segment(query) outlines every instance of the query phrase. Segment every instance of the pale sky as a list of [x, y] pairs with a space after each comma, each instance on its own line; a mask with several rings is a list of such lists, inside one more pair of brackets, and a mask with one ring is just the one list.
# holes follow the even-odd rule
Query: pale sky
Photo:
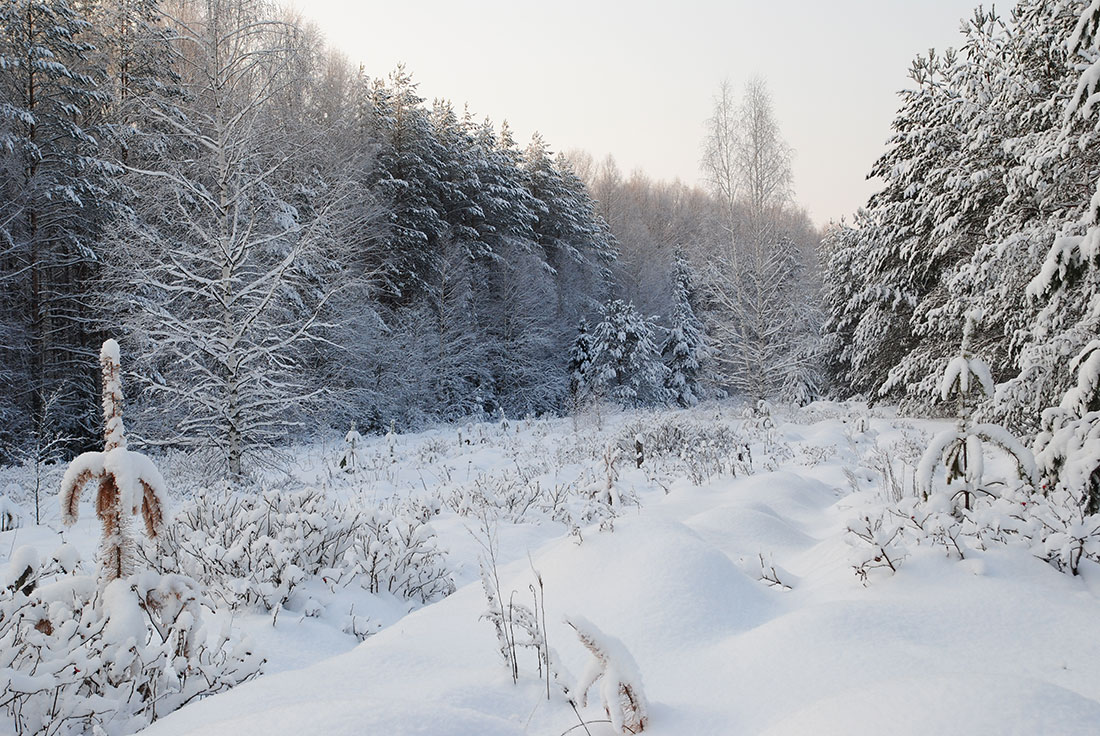
[[380, 2], [337, 0], [297, 0], [297, 6], [323, 30], [331, 43], [372, 76], [383, 76], [403, 61], [426, 98], [444, 97], [498, 123], [507, 118], [521, 144], [537, 129], [555, 150], [586, 149], [598, 160], [612, 153], [625, 174], [639, 167], [653, 177], [697, 183], [704, 126], [721, 80], [727, 76], [737, 91], [754, 75], [767, 80], [782, 133], [794, 150], [795, 195], [819, 225], [855, 211], [875, 188], [864, 178], [884, 146], [910, 62], [917, 52], [959, 45], [960, 19], [970, 16], [978, 0], [636, 0], [632, 2], [603, 0], [412, 0]]

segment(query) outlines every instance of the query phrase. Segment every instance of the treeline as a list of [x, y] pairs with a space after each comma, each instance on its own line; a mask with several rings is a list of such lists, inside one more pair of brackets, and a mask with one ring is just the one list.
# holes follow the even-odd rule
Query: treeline
[[[0, 439], [0, 462], [42, 462], [91, 447], [99, 433], [97, 352], [104, 337], [117, 337], [127, 358], [134, 440], [147, 445], [211, 450], [212, 466], [235, 477], [275, 447], [323, 428], [410, 429], [440, 420], [567, 411], [588, 400], [691, 405], [708, 394], [807, 399], [818, 393], [816, 231], [790, 197], [789, 162], [762, 85], [751, 88], [740, 108], [724, 88], [720, 100], [728, 182], [705, 189], [620, 174], [610, 159], [597, 166], [583, 154], [556, 155], [539, 135], [518, 145], [506, 124], [497, 126], [443, 100], [425, 101], [403, 67], [382, 80], [353, 68], [309, 25], [262, 0], [4, 0], [0, 8]], [[773, 172], [779, 183], [760, 201], [749, 166], [755, 151], [778, 153]], [[768, 122], [771, 138], [753, 140], [752, 115]]]
[[[792, 153], [782, 137], [764, 81], [752, 79], [738, 95], [728, 83], [723, 83], [714, 97], [711, 116], [704, 125], [701, 170], [706, 187], [655, 181], [638, 171], [624, 175], [611, 156], [597, 163], [584, 153], [571, 153], [571, 159], [597, 201], [597, 212], [609, 224], [621, 251], [612, 267], [615, 296], [636, 307], [640, 315], [658, 315], [658, 340], [674, 384], [692, 362], [687, 345], [693, 345], [694, 319], [698, 319], [704, 334], [697, 385], [687, 387], [691, 395], [733, 395], [753, 401], [764, 399], [804, 403], [824, 395], [826, 380], [822, 364], [820, 331], [823, 319], [819, 257], [820, 233], [794, 198], [791, 165]], [[668, 358], [672, 333], [681, 336], [679, 366]], [[628, 315], [618, 309], [620, 323]]]
[[1098, 6], [1079, 0], [1055, 3], [1023, 0], [1006, 16], [980, 9], [963, 28], [959, 50], [917, 57], [911, 69], [913, 88], [903, 93], [889, 148], [871, 172], [885, 183], [851, 224], [835, 228], [828, 237], [828, 359], [841, 395], [861, 394], [875, 401], [897, 402], [910, 411], [938, 412], [942, 369], [958, 353], [967, 321], [975, 325], [966, 349], [989, 361], [998, 390], [978, 408], [978, 414], [1045, 442], [1061, 428], [1077, 426], [1076, 445], [1088, 447], [1088, 416], [1095, 434], [1100, 400], [1100, 255], [1096, 196], [1100, 154], [1096, 115]]
[[410, 75], [400, 68], [383, 81], [352, 70], [312, 29], [261, 2], [220, 0], [69, 3], [65, 0], [7, 0], [0, 8], [0, 281], [3, 285], [0, 307], [0, 438], [5, 462], [51, 445], [71, 450], [98, 434], [95, 352], [104, 335], [118, 335], [139, 383], [134, 402], [149, 442], [216, 445], [237, 472], [248, 451], [282, 440], [321, 409], [326, 421], [379, 427], [476, 414], [540, 412], [559, 408], [568, 390], [567, 353], [576, 321], [608, 295], [615, 243], [578, 176], [539, 136], [520, 149], [509, 133], [441, 101], [425, 106]]

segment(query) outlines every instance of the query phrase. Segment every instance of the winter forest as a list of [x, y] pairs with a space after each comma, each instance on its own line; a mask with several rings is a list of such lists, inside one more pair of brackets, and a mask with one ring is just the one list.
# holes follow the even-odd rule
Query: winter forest
[[870, 177], [877, 190], [858, 211], [820, 227], [799, 200], [790, 147], [766, 77], [714, 82], [707, 118], [697, 120], [697, 183], [622, 170], [615, 157], [514, 130], [460, 102], [423, 96], [414, 68], [370, 69], [352, 62], [301, 12], [259, 0], [0, 0], [0, 734], [301, 734], [765, 734], [1090, 733], [1100, 718], [1100, 641], [1090, 637], [1100, 604], [1100, 0], [1030, 0], [971, 11], [950, 47], [915, 57]]

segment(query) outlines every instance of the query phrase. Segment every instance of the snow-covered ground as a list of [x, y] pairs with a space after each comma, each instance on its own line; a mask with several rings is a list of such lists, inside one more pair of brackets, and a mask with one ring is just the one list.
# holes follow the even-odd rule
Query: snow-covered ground
[[[404, 734], [612, 734], [596, 683], [585, 706], [574, 711], [556, 681], [547, 690], [534, 649], [520, 648], [518, 685], [503, 662], [477, 563], [495, 539], [502, 596], [530, 606], [541, 579], [551, 660], [563, 684], [572, 685], [592, 658], [563, 617], [583, 617], [623, 645], [636, 664], [649, 706], [646, 734], [1082, 734], [1100, 731], [1100, 639], [1093, 634], [1100, 615], [1100, 580], [1090, 565], [1077, 578], [1057, 571], [1022, 548], [1001, 545], [957, 561], [935, 547], [912, 547], [895, 575], [873, 569], [866, 584], [855, 575], [852, 564], [868, 554], [845, 532], [854, 516], [897, 493], [913, 493], [912, 469], [935, 424], [867, 414], [865, 407], [820, 404], [774, 417], [745, 419], [732, 407], [450, 427], [414, 435], [363, 439], [352, 475], [336, 468], [342, 445], [306, 447], [295, 453], [294, 483], [360, 503], [388, 505], [412, 499], [435, 512], [430, 521], [458, 591], [427, 606], [350, 587], [317, 592], [318, 612], [296, 598], [282, 612], [237, 614], [237, 622], [268, 660], [266, 674], [231, 691], [191, 704], [148, 727], [151, 735]], [[26, 543], [48, 555], [63, 537], [91, 560], [98, 532], [89, 509], [74, 528], [59, 533], [52, 504], [47, 524], [0, 533], [0, 564]], [[686, 427], [697, 427], [693, 453], [664, 454], [653, 443]], [[352, 608], [381, 629], [361, 643], [340, 626]], [[610, 462], [613, 518], [579, 499], [607, 488]], [[186, 468], [168, 465], [168, 484], [184, 482]], [[637, 468], [633, 438], [643, 433], [643, 463]]]

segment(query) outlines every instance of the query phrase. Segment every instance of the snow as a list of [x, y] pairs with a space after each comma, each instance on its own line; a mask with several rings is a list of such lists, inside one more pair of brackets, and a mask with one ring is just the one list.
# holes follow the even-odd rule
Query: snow
[[11, 554], [4, 577], [1, 581], [4, 587], [12, 586], [24, 576], [29, 568], [32, 571], [38, 568], [39, 560], [39, 554], [36, 548], [31, 546], [24, 546], [17, 549]]
[[138, 597], [132, 593], [130, 580], [116, 579], [107, 584], [102, 594], [102, 601], [106, 619], [103, 633], [105, 642], [125, 648], [133, 647], [138, 642], [144, 642], [146, 635], [146, 626], [138, 602]]
[[621, 641], [606, 634], [585, 617], [573, 615], [564, 617], [564, 622], [577, 632], [578, 637], [594, 656], [575, 687], [570, 689], [570, 696], [579, 699], [582, 706], [587, 705], [589, 691], [593, 684], [598, 682], [601, 701], [615, 731], [636, 733], [644, 730], [648, 720], [648, 705], [645, 698], [641, 674], [635, 661]]
[[63, 518], [66, 524], [76, 523], [76, 515], [68, 513], [67, 509], [76, 508], [72, 501], [74, 495], [79, 495], [88, 479], [102, 476], [104, 467], [104, 452], [87, 452], [80, 455], [69, 464], [62, 479], [60, 495]]
[[108, 339], [102, 344], [100, 356], [101, 361], [109, 361], [114, 364], [118, 365], [121, 361], [120, 356], [120, 347], [117, 341], [113, 339]]
[[[63, 510], [72, 508], [71, 499], [74, 493], [79, 493], [89, 478], [96, 479], [106, 473], [113, 475], [119, 490], [121, 507], [137, 515], [147, 489], [153, 494], [161, 508], [166, 508], [167, 490], [164, 479], [155, 464], [146, 455], [128, 450], [123, 446], [104, 452], [87, 452], [80, 455], [70, 463], [63, 478], [61, 486], [61, 502]], [[72, 524], [77, 518], [63, 511], [65, 523]]]
[[104, 457], [104, 471], [114, 474], [120, 493], [120, 503], [124, 509], [130, 509], [133, 514], [138, 513], [143, 497], [145, 487], [149, 487], [163, 508], [167, 493], [164, 480], [155, 464], [143, 454], [121, 448], [117, 448], [106, 453]]
[[941, 399], [946, 401], [955, 389], [956, 382], [961, 394], [965, 395], [968, 391], [969, 372], [966, 358], [958, 355], [949, 362], [944, 372], [940, 390]]
[[[478, 735], [560, 734], [580, 724], [557, 683], [548, 702], [533, 651], [520, 649], [518, 685], [503, 664], [479, 579], [476, 520], [458, 514], [451, 502], [465, 486], [506, 489], [526, 472], [545, 489], [564, 484], [603, 483], [605, 447], [613, 441], [633, 442], [640, 422], [647, 440], [673, 420], [729, 429], [751, 446], [752, 468], [691, 483], [681, 464], [648, 447], [642, 469], [628, 453], [618, 467], [617, 492], [640, 503], [621, 507], [612, 532], [585, 526], [578, 541], [568, 525], [533, 510], [495, 517], [501, 590], [529, 606], [536, 575], [544, 582], [547, 638], [562, 683], [572, 686], [594, 658], [565, 619], [589, 631], [615, 663], [580, 712], [594, 736], [614, 733], [604, 706], [616, 681], [633, 682], [648, 704], [646, 734], [983, 734], [1090, 733], [1100, 718], [1100, 642], [1089, 636], [1100, 613], [1100, 567], [1088, 563], [1076, 577], [1058, 571], [1021, 547], [993, 547], [959, 562], [933, 547], [912, 548], [894, 575], [877, 569], [865, 586], [853, 572], [846, 523], [885, 493], [876, 453], [916, 465], [905, 443], [939, 433], [944, 447], [960, 433], [942, 422], [911, 421], [818, 403], [797, 413], [777, 406], [769, 425], [727, 406], [668, 413], [606, 413], [596, 417], [443, 428], [416, 435], [361, 438], [363, 466], [353, 477], [332, 468], [344, 450], [342, 436], [327, 445], [299, 448], [295, 479], [366, 503], [442, 499], [430, 520], [459, 586], [455, 593], [429, 605], [343, 589], [332, 602], [304, 583], [320, 608], [311, 616], [304, 606], [279, 613], [233, 612], [232, 617], [270, 662], [263, 677], [184, 707], [145, 729], [150, 736], [282, 734]], [[33, 525], [0, 534], [0, 563], [14, 534], [44, 555], [58, 547], [59, 534]], [[64, 542], [90, 560], [97, 534], [92, 514], [64, 532]], [[350, 606], [381, 628], [360, 643], [339, 628]], [[109, 606], [119, 638], [127, 635], [127, 596]], [[761, 580], [765, 563], [784, 585]], [[1004, 469], [987, 454], [985, 474]]]

